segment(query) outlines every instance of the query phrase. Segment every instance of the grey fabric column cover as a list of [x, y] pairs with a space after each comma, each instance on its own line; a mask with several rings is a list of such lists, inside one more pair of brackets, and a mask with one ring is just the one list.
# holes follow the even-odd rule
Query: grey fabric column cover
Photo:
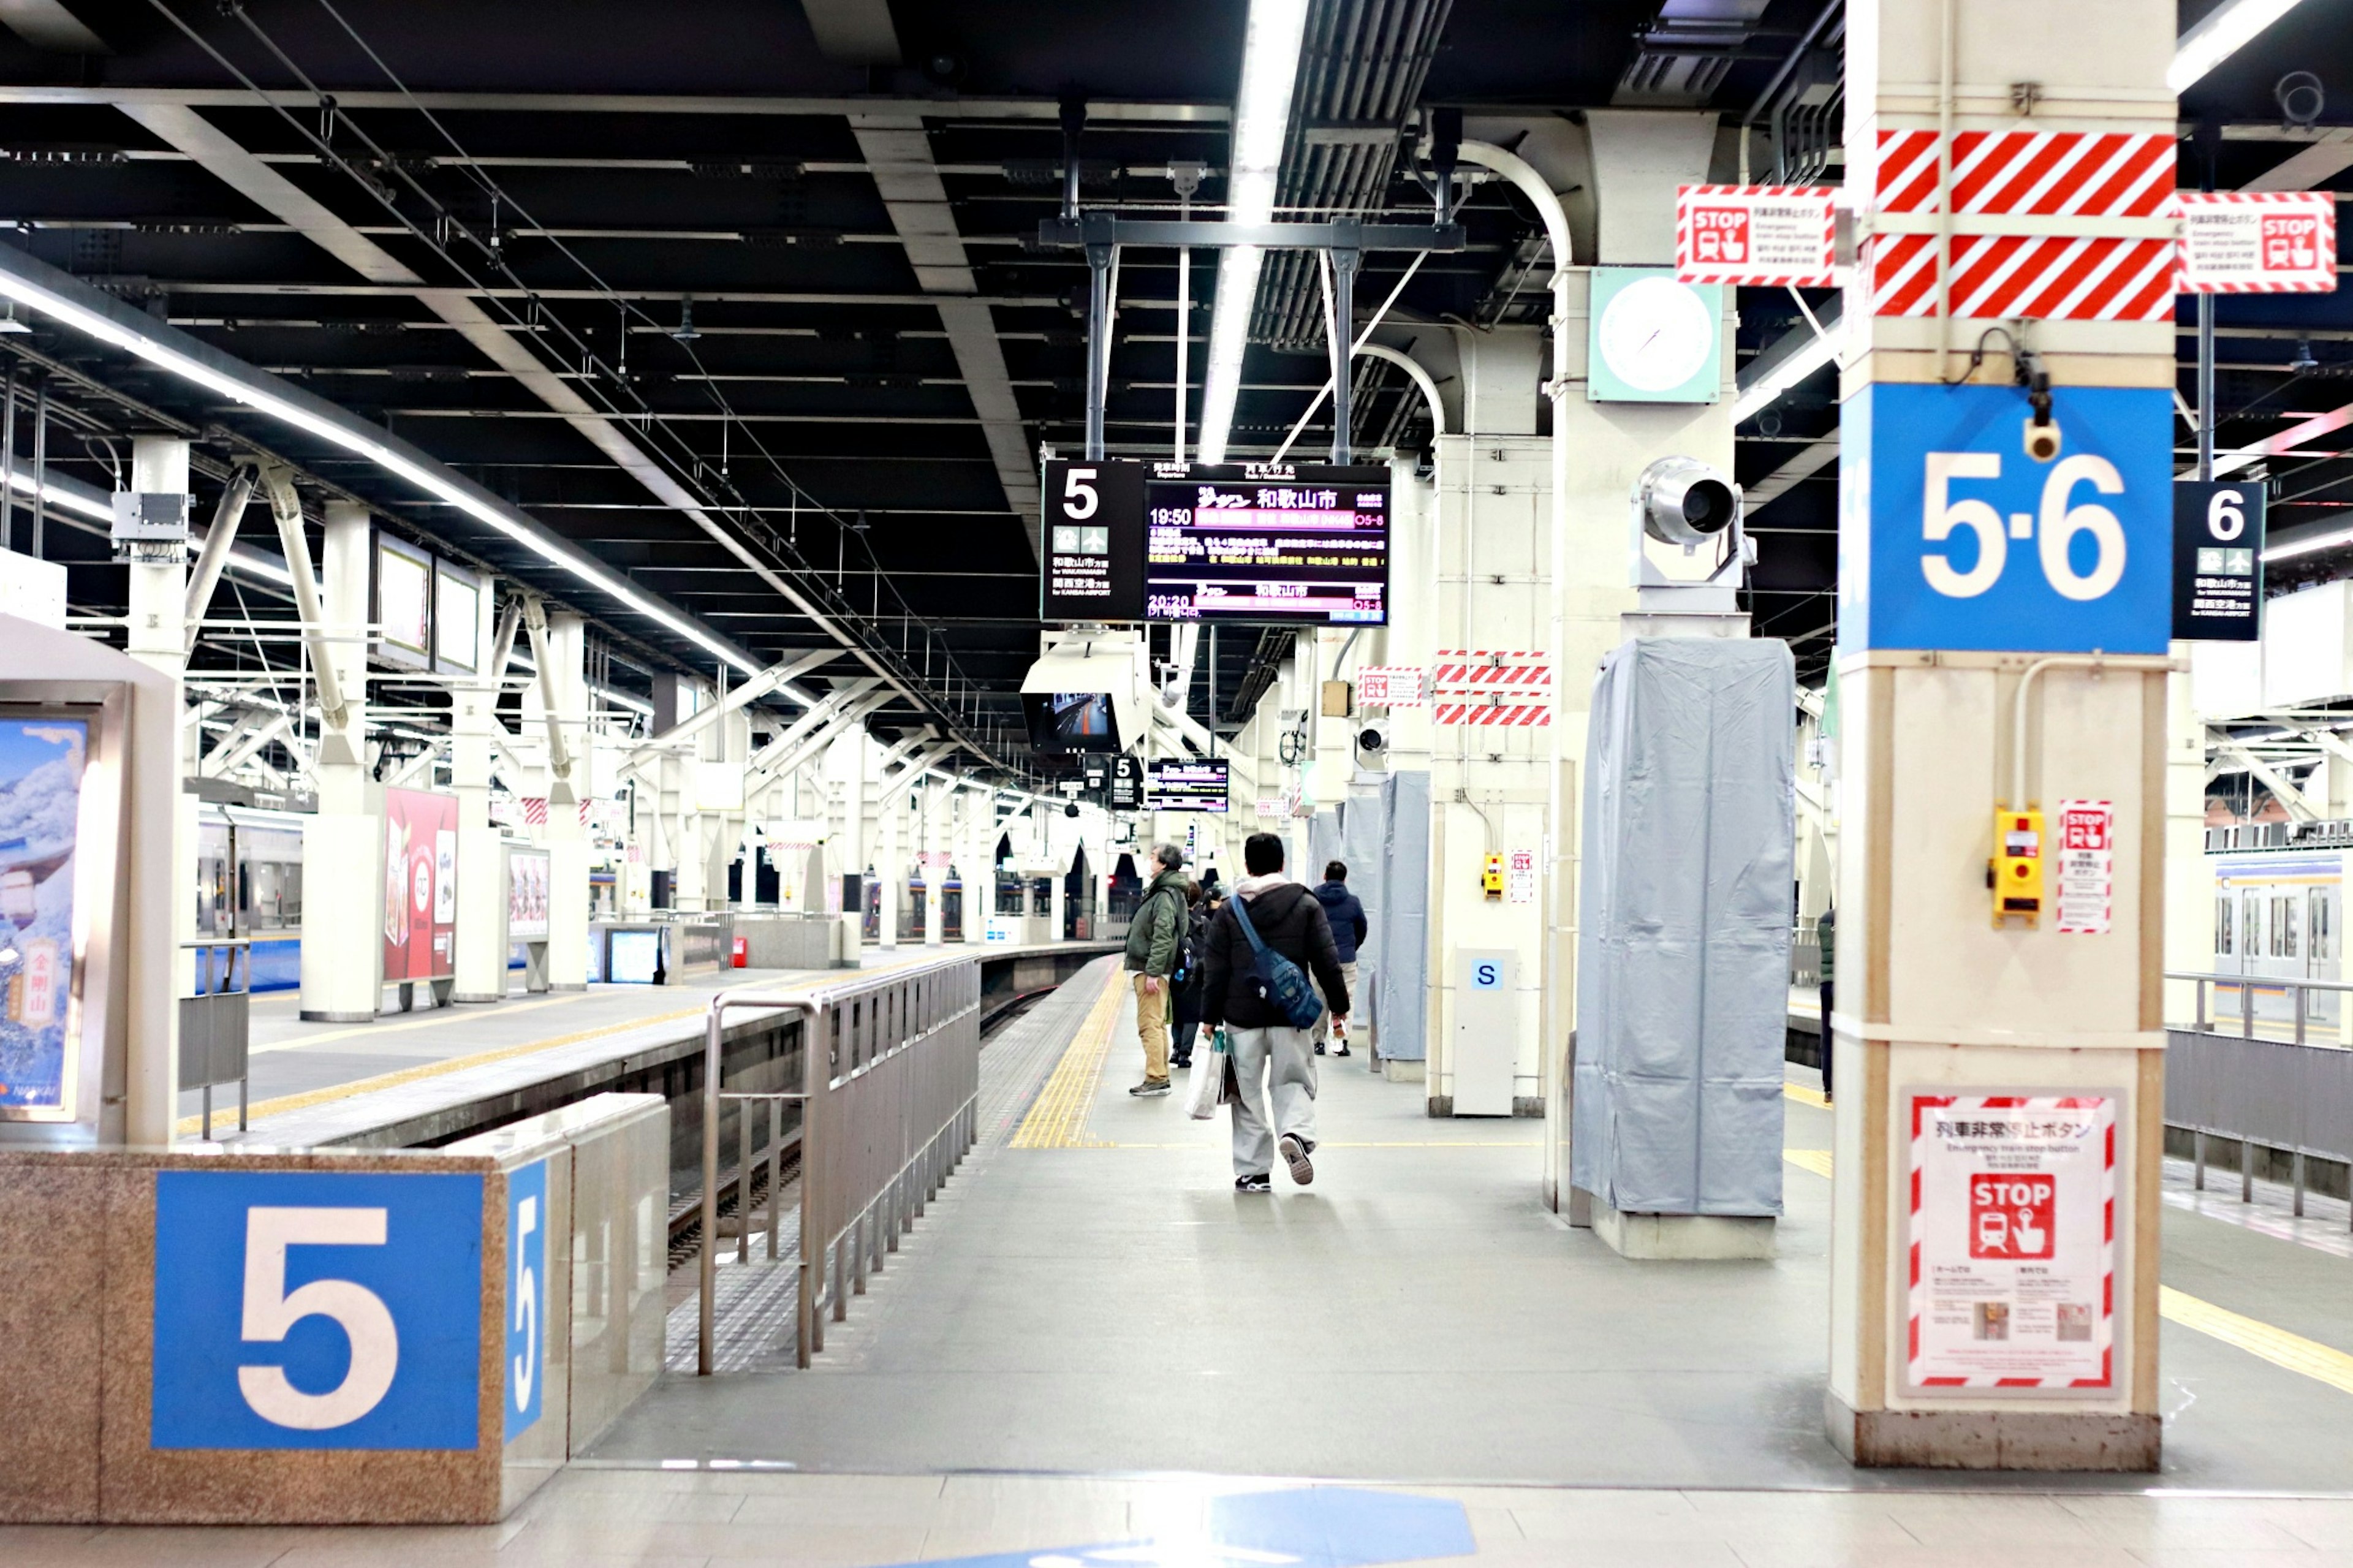
[[1794, 847], [1792, 657], [1783, 641], [1660, 637], [1632, 639], [1605, 658], [1590, 716], [1584, 805], [1572, 1174], [1575, 1184], [1624, 1213], [1757, 1216], [1782, 1212], [1783, 1079]]
[[1367, 789], [1349, 795], [1341, 820], [1341, 838], [1335, 856], [1348, 866], [1347, 885], [1364, 907], [1368, 929], [1366, 940], [1359, 948], [1355, 1007], [1368, 1039], [1376, 1037], [1377, 1023], [1374, 1001], [1381, 965], [1378, 933], [1384, 921], [1385, 868], [1382, 857], [1387, 816], [1385, 796]]
[[1381, 912], [1372, 920], [1370, 935], [1376, 956], [1373, 997], [1375, 1035], [1381, 1058], [1401, 1060], [1427, 1060], [1426, 1005], [1430, 790], [1428, 771], [1402, 771], [1389, 774], [1382, 784]]

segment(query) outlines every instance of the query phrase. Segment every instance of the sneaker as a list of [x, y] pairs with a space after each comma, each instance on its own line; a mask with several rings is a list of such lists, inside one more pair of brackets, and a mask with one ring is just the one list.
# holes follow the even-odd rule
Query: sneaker
[[1353, 1053], [1344, 1043], [1335, 1051], [1330, 1054], [1337, 1058], [1349, 1058]]
[[1238, 1194], [1270, 1194], [1272, 1190], [1271, 1177], [1265, 1174], [1239, 1176], [1233, 1184]]
[[1132, 1097], [1145, 1098], [1166, 1096], [1172, 1092], [1172, 1085], [1168, 1079], [1147, 1079], [1129, 1090]]
[[1172, 1067], [1178, 1069], [1190, 1070], [1193, 1065], [1190, 1057], [1173, 1058]]
[[1323, 1043], [1319, 1042], [1314, 1045], [1314, 1056], [1324, 1056], [1327, 1053], [1325, 1047]]
[[1293, 1180], [1300, 1185], [1311, 1184], [1314, 1179], [1314, 1171], [1310, 1158], [1312, 1145], [1296, 1134], [1286, 1134], [1280, 1140], [1279, 1148]]

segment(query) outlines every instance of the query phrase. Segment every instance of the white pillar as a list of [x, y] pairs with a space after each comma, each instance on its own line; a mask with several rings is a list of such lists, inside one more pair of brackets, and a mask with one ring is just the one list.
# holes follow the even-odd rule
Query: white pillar
[[381, 1008], [385, 907], [383, 794], [367, 763], [365, 679], [372, 535], [369, 511], [356, 503], [332, 500], [325, 506], [321, 597], [330, 653], [344, 703], [345, 722], [332, 731], [322, 716], [317, 778], [319, 810], [305, 834], [301, 1012], [306, 1021], [373, 1021]]
[[[129, 564], [130, 620], [127, 650], [133, 658], [173, 679], [174, 755], [153, 763], [172, 777], [171, 885], [174, 890], [173, 939], [177, 945], [196, 937], [195, 884], [198, 798], [181, 788], [181, 780], [194, 776], [201, 740], [186, 704], [184, 679], [187, 659], [185, 626], [187, 551], [185, 544], [140, 552]], [[142, 493], [189, 494], [189, 442], [180, 437], [140, 437], [133, 439], [132, 489]], [[177, 1003], [165, 1009], [169, 1026], [161, 1035], [141, 1030], [128, 1070], [133, 1083], [178, 1083]], [[132, 1142], [169, 1142], [176, 1113], [177, 1091], [173, 1092], [166, 1117], [142, 1116], [145, 1126], [126, 1129]], [[196, 954], [185, 946], [175, 946], [170, 971], [174, 998], [194, 993]]]
[[550, 851], [548, 971], [553, 991], [583, 990], [586, 984], [589, 899], [587, 837], [578, 805], [588, 794], [586, 653], [586, 621], [580, 615], [566, 612], [549, 615], [548, 645], [553, 664], [555, 709], [570, 763], [569, 772], [550, 778], [545, 842]]
[[945, 817], [951, 807], [951, 795], [927, 780], [915, 787], [920, 793], [925, 866], [926, 906], [923, 941], [926, 946], [937, 947], [944, 942], [944, 892], [951, 855]]
[[902, 822], [909, 796], [902, 791], [882, 808], [881, 828], [881, 852], [876, 862], [877, 874], [882, 889], [879, 931], [879, 943], [885, 951], [895, 951], [898, 944], [898, 907], [906, 882], [902, 857]]
[[507, 889], [504, 839], [489, 815], [493, 733], [497, 727], [498, 672], [487, 668], [496, 631], [493, 583], [484, 580], [477, 595], [474, 636], [479, 674], [452, 687], [452, 785], [458, 798], [458, 887], [454, 1000], [461, 1004], [502, 1001], [508, 990]]
[[[2101, 517], [2160, 563], [2169, 537], [2175, 335], [2169, 294], [2157, 321], [2007, 321], [1874, 315], [1871, 278], [1860, 272], [1846, 294], [1841, 391], [1841, 841], [1828, 1414], [1831, 1438], [1859, 1465], [2154, 1471], [2159, 1463], [2158, 1282], [2163, 1080], [2164, 837], [2168, 829], [2168, 589], [2160, 568], [2084, 596], [2057, 597], [2049, 540], [2017, 544], [1967, 603], [1968, 651], [1936, 650], [1933, 631], [1963, 619], [1903, 621], [1900, 598], [1870, 591], [1873, 569], [1908, 577], [1941, 548], [1924, 544], [1922, 500], [1894, 501], [1947, 450], [1975, 460], [1954, 469], [1947, 523], [1970, 506], [2021, 541], [2052, 519], [2072, 461], [2105, 454]], [[2164, 79], [2176, 50], [2177, 14], [2171, 0], [1983, 0], [1947, 7], [1861, 0], [1848, 7], [1845, 139], [1849, 190], [1873, 190], [1879, 151], [1892, 133], [1923, 141], [1933, 171], [1940, 131], [2148, 136], [2170, 157], [2179, 108]], [[2042, 847], [2056, 849], [2061, 799], [2109, 802], [2112, 847], [2105, 932], [2060, 931], [2049, 877], [2039, 922], [2002, 916], [1980, 873], [2024, 808], [2047, 812]], [[2027, 410], [2007, 341], [1961, 388], [1968, 352], [1995, 326], [2023, 335], [2052, 372], [2065, 457], [2042, 464], [2023, 451]], [[2057, 1173], [2055, 1218], [1981, 1246], [1967, 1172]], [[2063, 1101], [1997, 1150], [1981, 1131], [1993, 1096]], [[2055, 1255], [2017, 1285], [2009, 1261], [2047, 1237]], [[2042, 83], [2031, 126], [2012, 107], [2013, 81]], [[2003, 1388], [1931, 1383], [1969, 1375], [2054, 1380]], [[2093, 1126], [2080, 1157], [2057, 1153], [2070, 1122]], [[2082, 655], [2039, 674], [2026, 700], [2024, 672], [2048, 654]], [[1976, 1351], [1972, 1325], [1996, 1323], [1999, 1348]], [[1960, 1100], [1949, 1112], [1922, 1102], [1927, 1093]], [[2056, 1311], [2080, 1305], [2080, 1336]]]

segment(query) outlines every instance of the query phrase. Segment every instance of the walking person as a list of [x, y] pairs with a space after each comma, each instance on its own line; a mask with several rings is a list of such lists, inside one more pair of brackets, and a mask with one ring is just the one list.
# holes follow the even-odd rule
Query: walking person
[[1129, 1091], [1140, 1099], [1170, 1094], [1169, 978], [1176, 970], [1184, 931], [1189, 882], [1182, 871], [1183, 849], [1173, 844], [1163, 844], [1154, 852], [1157, 871], [1133, 917], [1123, 956], [1123, 968], [1134, 975], [1138, 1032], [1145, 1059], [1144, 1079]]
[[[1368, 922], [1360, 900], [1345, 887], [1346, 864], [1335, 858], [1324, 867], [1324, 881], [1314, 889], [1314, 896], [1324, 910], [1333, 936], [1342, 976], [1352, 995], [1358, 984], [1357, 951], [1368, 933]], [[1324, 1055], [1327, 1036], [1337, 1043], [1331, 1054], [1342, 1058], [1350, 1057], [1345, 1020], [1327, 1013], [1312, 1030], [1315, 1054]]]
[[1201, 960], [1208, 915], [1208, 900], [1200, 883], [1188, 883], [1188, 899], [1184, 936], [1180, 943], [1177, 969], [1172, 976], [1172, 1067], [1191, 1069], [1194, 1046], [1198, 1032], [1201, 1008]]
[[1204, 956], [1203, 1026], [1224, 1026], [1239, 1092], [1232, 1105], [1232, 1155], [1238, 1193], [1271, 1193], [1271, 1169], [1278, 1147], [1293, 1182], [1305, 1185], [1314, 1180], [1315, 1068], [1309, 1030], [1293, 1026], [1268, 994], [1255, 961], [1260, 945], [1311, 975], [1333, 1016], [1345, 1017], [1351, 999], [1324, 909], [1305, 887], [1282, 876], [1284, 848], [1278, 836], [1253, 834], [1244, 847], [1245, 871], [1224, 911], [1209, 924]]
[[1819, 985], [1820, 1024], [1820, 1047], [1822, 1093], [1826, 1103], [1831, 1100], [1833, 1063], [1831, 1019], [1834, 1005], [1835, 939], [1835, 908], [1826, 908], [1818, 919], [1817, 932], [1820, 950]]

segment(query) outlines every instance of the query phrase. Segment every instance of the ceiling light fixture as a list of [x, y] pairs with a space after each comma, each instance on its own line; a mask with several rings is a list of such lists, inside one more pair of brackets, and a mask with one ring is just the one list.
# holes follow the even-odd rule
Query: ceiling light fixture
[[0, 296], [128, 353], [171, 374], [361, 458], [504, 535], [623, 605], [745, 674], [756, 673], [762, 667], [591, 558], [564, 550], [554, 539], [526, 526], [496, 505], [396, 450], [307, 409], [216, 370], [138, 330], [121, 324], [0, 265]]
[[[1227, 201], [1229, 222], [1258, 226], [1272, 221], [1277, 178], [1287, 135], [1307, 12], [1306, 0], [1251, 0], [1229, 149]], [[1206, 369], [1198, 456], [1202, 464], [1224, 463], [1264, 254], [1257, 247], [1229, 247], [1220, 253]]]
[[2225, 0], [2178, 39], [2176, 55], [2167, 73], [2167, 88], [2178, 96], [2293, 9], [2299, 0]]
[[1839, 347], [1840, 324], [1834, 322], [1800, 347], [1786, 356], [1757, 382], [1740, 391], [1732, 414], [1736, 426], [1757, 415], [1818, 370], [1835, 362]]

